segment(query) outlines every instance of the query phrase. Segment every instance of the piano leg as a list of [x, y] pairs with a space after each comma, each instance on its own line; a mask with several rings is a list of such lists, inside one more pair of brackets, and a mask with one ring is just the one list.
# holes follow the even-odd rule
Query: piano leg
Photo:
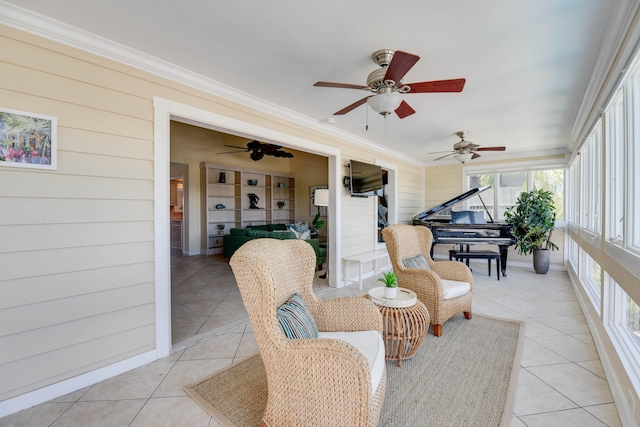
[[506, 277], [506, 270], [507, 262], [508, 250], [509, 246], [500, 246], [500, 247], [501, 269], [503, 277]]

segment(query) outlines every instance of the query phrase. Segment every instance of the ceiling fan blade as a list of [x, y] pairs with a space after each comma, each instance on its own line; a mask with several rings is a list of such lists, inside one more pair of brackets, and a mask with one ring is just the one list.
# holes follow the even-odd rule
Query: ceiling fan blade
[[469, 142], [464, 148], [471, 150], [476, 150], [480, 145]]
[[452, 153], [446, 155], [438, 158], [436, 159], [433, 160], [436, 161], [452, 155], [456, 154], [456, 152], [452, 152]]
[[395, 51], [392, 60], [388, 67], [383, 80], [393, 80], [396, 84], [402, 80], [405, 75], [415, 64], [421, 57], [402, 51]]
[[235, 148], [242, 149], [246, 151], [248, 151], [248, 148], [244, 147], [229, 145], [227, 145], [225, 144], [226, 147]]
[[243, 150], [239, 151], [232, 151], [228, 152], [214, 153], [217, 155], [225, 154], [238, 153], [243, 152], [247, 152], [247, 150]]
[[292, 153], [286, 152], [281, 150], [270, 153], [263, 153], [267, 155], [271, 155], [275, 157], [287, 158], [291, 158], [294, 157]]
[[505, 151], [506, 149], [506, 147], [502, 146], [499, 146], [495, 147], [480, 147], [475, 149], [475, 151]]
[[406, 85], [410, 87], [410, 91], [406, 93], [422, 93], [445, 92], [460, 92], [463, 90], [466, 80], [467, 79], [461, 78], [462, 79], [457, 79], [411, 83]]
[[481, 155], [474, 152], [471, 158], [472, 160], [477, 158], [480, 157], [481, 157]]
[[449, 150], [449, 151], [434, 152], [426, 153], [428, 154], [433, 154], [450, 153], [454, 153], [457, 151], [453, 151]]
[[395, 110], [396, 113], [400, 119], [402, 119], [415, 113], [415, 110], [407, 103], [403, 100], [399, 107]]
[[336, 115], [343, 115], [366, 103], [367, 99], [373, 95], [364, 98], [350, 105], [335, 113], [333, 114]]
[[353, 84], [340, 83], [330, 82], [318, 81], [320, 82], [317, 82], [312, 86], [319, 87], [344, 88], [349, 89], [355, 89], [370, 90], [369, 86], [365, 86]]

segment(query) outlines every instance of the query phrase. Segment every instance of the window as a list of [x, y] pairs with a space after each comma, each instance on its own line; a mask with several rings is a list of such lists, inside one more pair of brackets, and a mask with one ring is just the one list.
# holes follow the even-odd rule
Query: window
[[638, 117], [640, 114], [640, 61], [636, 67], [631, 80], [629, 87], [633, 101], [627, 114], [627, 129], [629, 137], [627, 143], [627, 164], [627, 179], [629, 184], [627, 189], [628, 201], [627, 213], [625, 222], [629, 228], [630, 245], [636, 252], [640, 252], [640, 215], [637, 214], [640, 210], [640, 168], [634, 165], [640, 164], [640, 127], [638, 124]]
[[580, 152], [581, 173], [580, 186], [579, 190], [581, 197], [581, 212], [580, 225], [585, 229], [597, 236], [600, 236], [601, 232], [600, 199], [601, 201], [601, 163], [602, 155], [601, 148], [602, 144], [601, 137], [602, 127], [601, 122], [599, 119], [596, 125], [587, 138]]
[[[614, 279], [605, 272], [604, 279], [609, 299], [607, 306], [607, 313], [603, 321], [609, 326], [607, 329], [611, 337], [618, 354], [626, 367], [627, 371], [634, 371], [636, 381], [640, 376], [640, 307], [635, 300], [630, 297]], [[632, 382], [634, 378], [632, 375]]]
[[601, 270], [600, 265], [591, 258], [586, 251], [580, 248], [580, 260], [579, 275], [580, 281], [594, 307], [599, 314], [600, 312], [602, 289]]
[[625, 124], [624, 115], [624, 93], [620, 90], [605, 113], [606, 126], [607, 132], [606, 136], [607, 144], [607, 158], [608, 162], [607, 173], [607, 190], [608, 200], [607, 225], [606, 229], [607, 233], [607, 240], [612, 243], [622, 245], [624, 244], [624, 201], [625, 151], [625, 143], [624, 128]]
[[579, 156], [571, 165], [569, 169], [567, 188], [569, 195], [567, 206], [567, 219], [570, 223], [579, 225], [579, 209], [580, 203], [578, 187], [579, 189], [579, 182], [578, 178], [579, 174]]
[[[542, 188], [553, 192], [557, 214], [557, 220], [564, 221], [564, 168], [550, 169], [523, 169], [522, 170], [487, 173], [477, 173], [467, 172], [467, 189], [485, 186], [491, 186], [491, 188], [480, 195], [494, 221], [503, 221], [506, 209], [514, 205], [521, 192]], [[485, 211], [481, 201], [475, 197], [467, 202], [467, 209]], [[489, 219], [485, 212], [485, 220]], [[497, 211], [494, 206], [498, 206]]]
[[468, 175], [468, 189], [479, 187], [491, 186], [492, 187], [481, 194], [482, 202], [480, 199], [475, 197], [470, 200], [467, 209], [474, 211], [482, 211], [484, 214], [484, 219], [487, 221], [491, 220], [489, 219], [482, 203], [483, 201], [489, 213], [494, 220], [497, 220], [494, 208], [494, 184], [495, 176], [492, 174], [486, 174], [482, 175]]
[[573, 239], [571, 238], [569, 239], [568, 254], [568, 259], [572, 266], [575, 271], [578, 271], [578, 267], [579, 265], [578, 261], [579, 251], [579, 246], [577, 242]]

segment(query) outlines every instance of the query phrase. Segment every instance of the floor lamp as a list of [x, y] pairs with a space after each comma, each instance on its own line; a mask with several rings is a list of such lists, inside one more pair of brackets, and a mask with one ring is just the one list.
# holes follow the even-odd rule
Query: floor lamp
[[[329, 189], [316, 189], [314, 193], [314, 205], [318, 207], [318, 215], [320, 212], [320, 207], [327, 207], [329, 203]], [[319, 276], [322, 279], [326, 279], [327, 275], [328, 267], [323, 275]], [[328, 266], [328, 259], [327, 264]]]

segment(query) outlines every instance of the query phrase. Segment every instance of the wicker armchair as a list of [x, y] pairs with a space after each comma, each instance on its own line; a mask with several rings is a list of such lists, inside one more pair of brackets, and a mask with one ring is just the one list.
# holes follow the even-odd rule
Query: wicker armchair
[[[433, 237], [431, 232], [427, 227], [402, 224], [396, 224], [386, 228], [382, 231], [393, 267], [397, 275], [401, 279], [400, 286], [416, 292], [418, 299], [424, 303], [429, 312], [434, 335], [441, 336], [443, 323], [457, 313], [464, 312], [466, 319], [471, 319], [473, 279], [470, 269], [463, 263], [456, 261], [435, 261], [431, 258], [430, 253]], [[446, 287], [457, 284], [449, 281], [469, 283], [469, 292], [445, 300]], [[420, 254], [423, 255], [431, 269], [406, 268], [402, 261]]]
[[312, 292], [316, 260], [315, 252], [307, 242], [295, 240], [257, 239], [246, 243], [235, 252], [230, 262], [246, 307], [266, 370], [268, 390], [268, 399], [262, 425], [271, 427], [300, 426], [377, 426], [386, 388], [386, 369], [384, 365], [384, 347], [380, 336], [382, 360], [376, 379], [380, 381], [374, 394], [372, 387], [372, 375], [368, 360], [357, 348], [343, 340], [322, 338], [312, 339], [289, 339], [283, 334], [276, 317], [276, 310], [295, 293], [301, 295], [315, 321], [319, 332], [382, 331], [382, 319], [378, 308], [366, 298], [348, 297], [321, 301]]

